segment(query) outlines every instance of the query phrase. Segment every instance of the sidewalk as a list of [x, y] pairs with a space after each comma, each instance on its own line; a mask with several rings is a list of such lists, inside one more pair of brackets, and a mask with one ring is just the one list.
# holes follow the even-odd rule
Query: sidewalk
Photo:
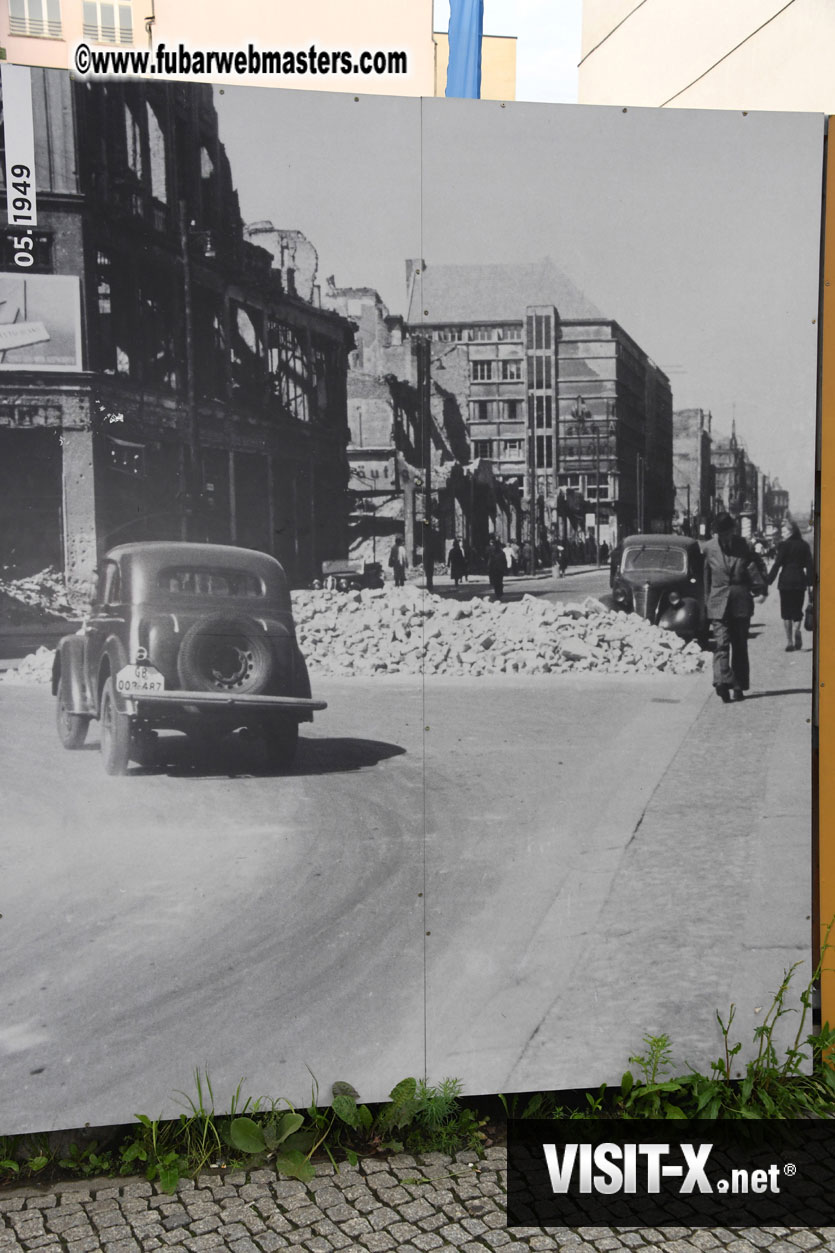
[[713, 1249], [737, 1253], [796, 1253], [800, 1250], [835, 1250], [835, 1229], [769, 1228], [505, 1228], [504, 1202], [506, 1156], [504, 1149], [490, 1148], [481, 1162], [470, 1152], [451, 1158], [437, 1153], [364, 1160], [356, 1169], [320, 1164], [309, 1184], [279, 1179], [269, 1170], [206, 1175], [181, 1183], [176, 1194], [167, 1196], [143, 1179], [100, 1179], [43, 1189], [28, 1188], [0, 1194], [0, 1250], [6, 1253], [51, 1249], [75, 1253], [144, 1253], [151, 1250], [182, 1249], [195, 1253], [217, 1249], [240, 1253], [329, 1253], [333, 1250], [357, 1250], [361, 1253], [421, 1253], [452, 1248], [467, 1253], [498, 1249], [565, 1250], [569, 1253], [615, 1253], [619, 1250], [655, 1249], [668, 1253], [704, 1253]]
[[[528, 573], [505, 576], [504, 585], [505, 599], [512, 599], [532, 585], [531, 593], [537, 595], [563, 586], [575, 576], [590, 574], [604, 574], [608, 580], [608, 566], [578, 565], [569, 567], [561, 578], [556, 567], [539, 569], [533, 576]], [[493, 594], [487, 574], [475, 573], [469, 575], [467, 580], [461, 582], [457, 589], [449, 574], [435, 574], [433, 581], [433, 587], [436, 594], [444, 595], [450, 593], [465, 599]], [[414, 582], [415, 586], [423, 588], [426, 582], [422, 574]], [[579, 584], [578, 595], [585, 595]]]

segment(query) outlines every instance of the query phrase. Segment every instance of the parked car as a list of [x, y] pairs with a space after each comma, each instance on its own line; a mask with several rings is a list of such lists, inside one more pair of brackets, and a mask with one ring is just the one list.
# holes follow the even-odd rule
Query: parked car
[[322, 579], [317, 581], [318, 586], [340, 591], [361, 590], [365, 588], [378, 589], [384, 587], [383, 565], [378, 562], [353, 563], [345, 560], [332, 560], [322, 562]]
[[668, 629], [685, 639], [696, 639], [704, 645], [707, 641], [709, 626], [705, 610], [702, 553], [698, 541], [691, 537], [663, 534], [639, 534], [626, 537], [613, 555], [610, 579], [613, 600], [617, 608], [636, 613], [664, 629]]
[[295, 758], [299, 725], [327, 704], [312, 699], [307, 667], [297, 644], [287, 579], [279, 562], [264, 553], [228, 546], [178, 542], [129, 543], [109, 551], [98, 569], [91, 610], [78, 633], [62, 637], [53, 664], [52, 683], [60, 741], [68, 750], [82, 747], [91, 721], [99, 719], [103, 765], [109, 775], [124, 774], [131, 759], [147, 766], [152, 761], [159, 728], [181, 730], [204, 744], [242, 727], [264, 739], [274, 764], [287, 768]]

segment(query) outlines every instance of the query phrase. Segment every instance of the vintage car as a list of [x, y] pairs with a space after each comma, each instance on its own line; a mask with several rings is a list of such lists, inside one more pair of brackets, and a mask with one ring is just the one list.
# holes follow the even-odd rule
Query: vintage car
[[355, 563], [345, 560], [331, 560], [322, 562], [322, 579], [316, 581], [315, 586], [341, 591], [361, 590], [365, 588], [378, 589], [384, 587], [384, 577], [381, 563], [375, 561], [359, 563]]
[[691, 537], [668, 534], [639, 534], [626, 537], [613, 556], [610, 580], [613, 600], [616, 607], [628, 612], [634, 612], [662, 628], [671, 630], [683, 638], [706, 644], [709, 624], [705, 613], [702, 554], [698, 541]]
[[145, 766], [152, 762], [159, 728], [184, 731], [201, 744], [209, 744], [231, 731], [245, 729], [265, 740], [273, 765], [287, 768], [295, 758], [300, 721], [312, 721], [314, 711], [326, 708], [325, 702], [312, 700], [307, 668], [297, 643], [287, 580], [281, 565], [270, 555], [237, 547], [185, 542], [129, 543], [109, 551], [98, 568], [91, 610], [78, 633], [62, 637], [53, 663], [52, 690], [57, 700], [57, 729], [63, 747], [75, 750], [83, 745], [91, 720], [99, 719], [103, 766], [109, 775], [124, 774], [131, 759]]

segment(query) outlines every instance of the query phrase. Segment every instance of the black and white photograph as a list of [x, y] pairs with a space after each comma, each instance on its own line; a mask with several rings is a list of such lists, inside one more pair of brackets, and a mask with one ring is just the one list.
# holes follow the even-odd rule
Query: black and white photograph
[[[715, 1015], [735, 1005], [735, 1033], [749, 1043], [786, 970], [796, 964], [796, 996], [811, 973], [811, 745], [815, 463], [823, 117], [374, 97], [144, 80], [81, 83], [60, 70], [31, 69], [37, 224], [4, 223], [0, 301], [0, 951], [0, 1135], [175, 1116], [196, 1075], [209, 1076], [218, 1110], [240, 1092], [303, 1105], [341, 1080], [378, 1102], [405, 1076], [458, 1080], [468, 1095], [615, 1084], [647, 1035], [668, 1034], [677, 1063], [708, 1068], [722, 1046]], [[4, 200], [28, 201], [26, 166], [12, 161], [15, 118], [3, 116]]]

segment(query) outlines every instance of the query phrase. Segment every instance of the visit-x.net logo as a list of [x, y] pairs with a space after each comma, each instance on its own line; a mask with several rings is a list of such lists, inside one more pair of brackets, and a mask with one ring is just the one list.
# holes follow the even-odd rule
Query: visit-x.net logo
[[536, 1225], [741, 1226], [767, 1223], [797, 1225], [835, 1224], [835, 1130], [825, 1122], [680, 1120], [672, 1126], [669, 1121], [601, 1120], [596, 1122], [519, 1120], [509, 1123], [508, 1152], [508, 1225]]

